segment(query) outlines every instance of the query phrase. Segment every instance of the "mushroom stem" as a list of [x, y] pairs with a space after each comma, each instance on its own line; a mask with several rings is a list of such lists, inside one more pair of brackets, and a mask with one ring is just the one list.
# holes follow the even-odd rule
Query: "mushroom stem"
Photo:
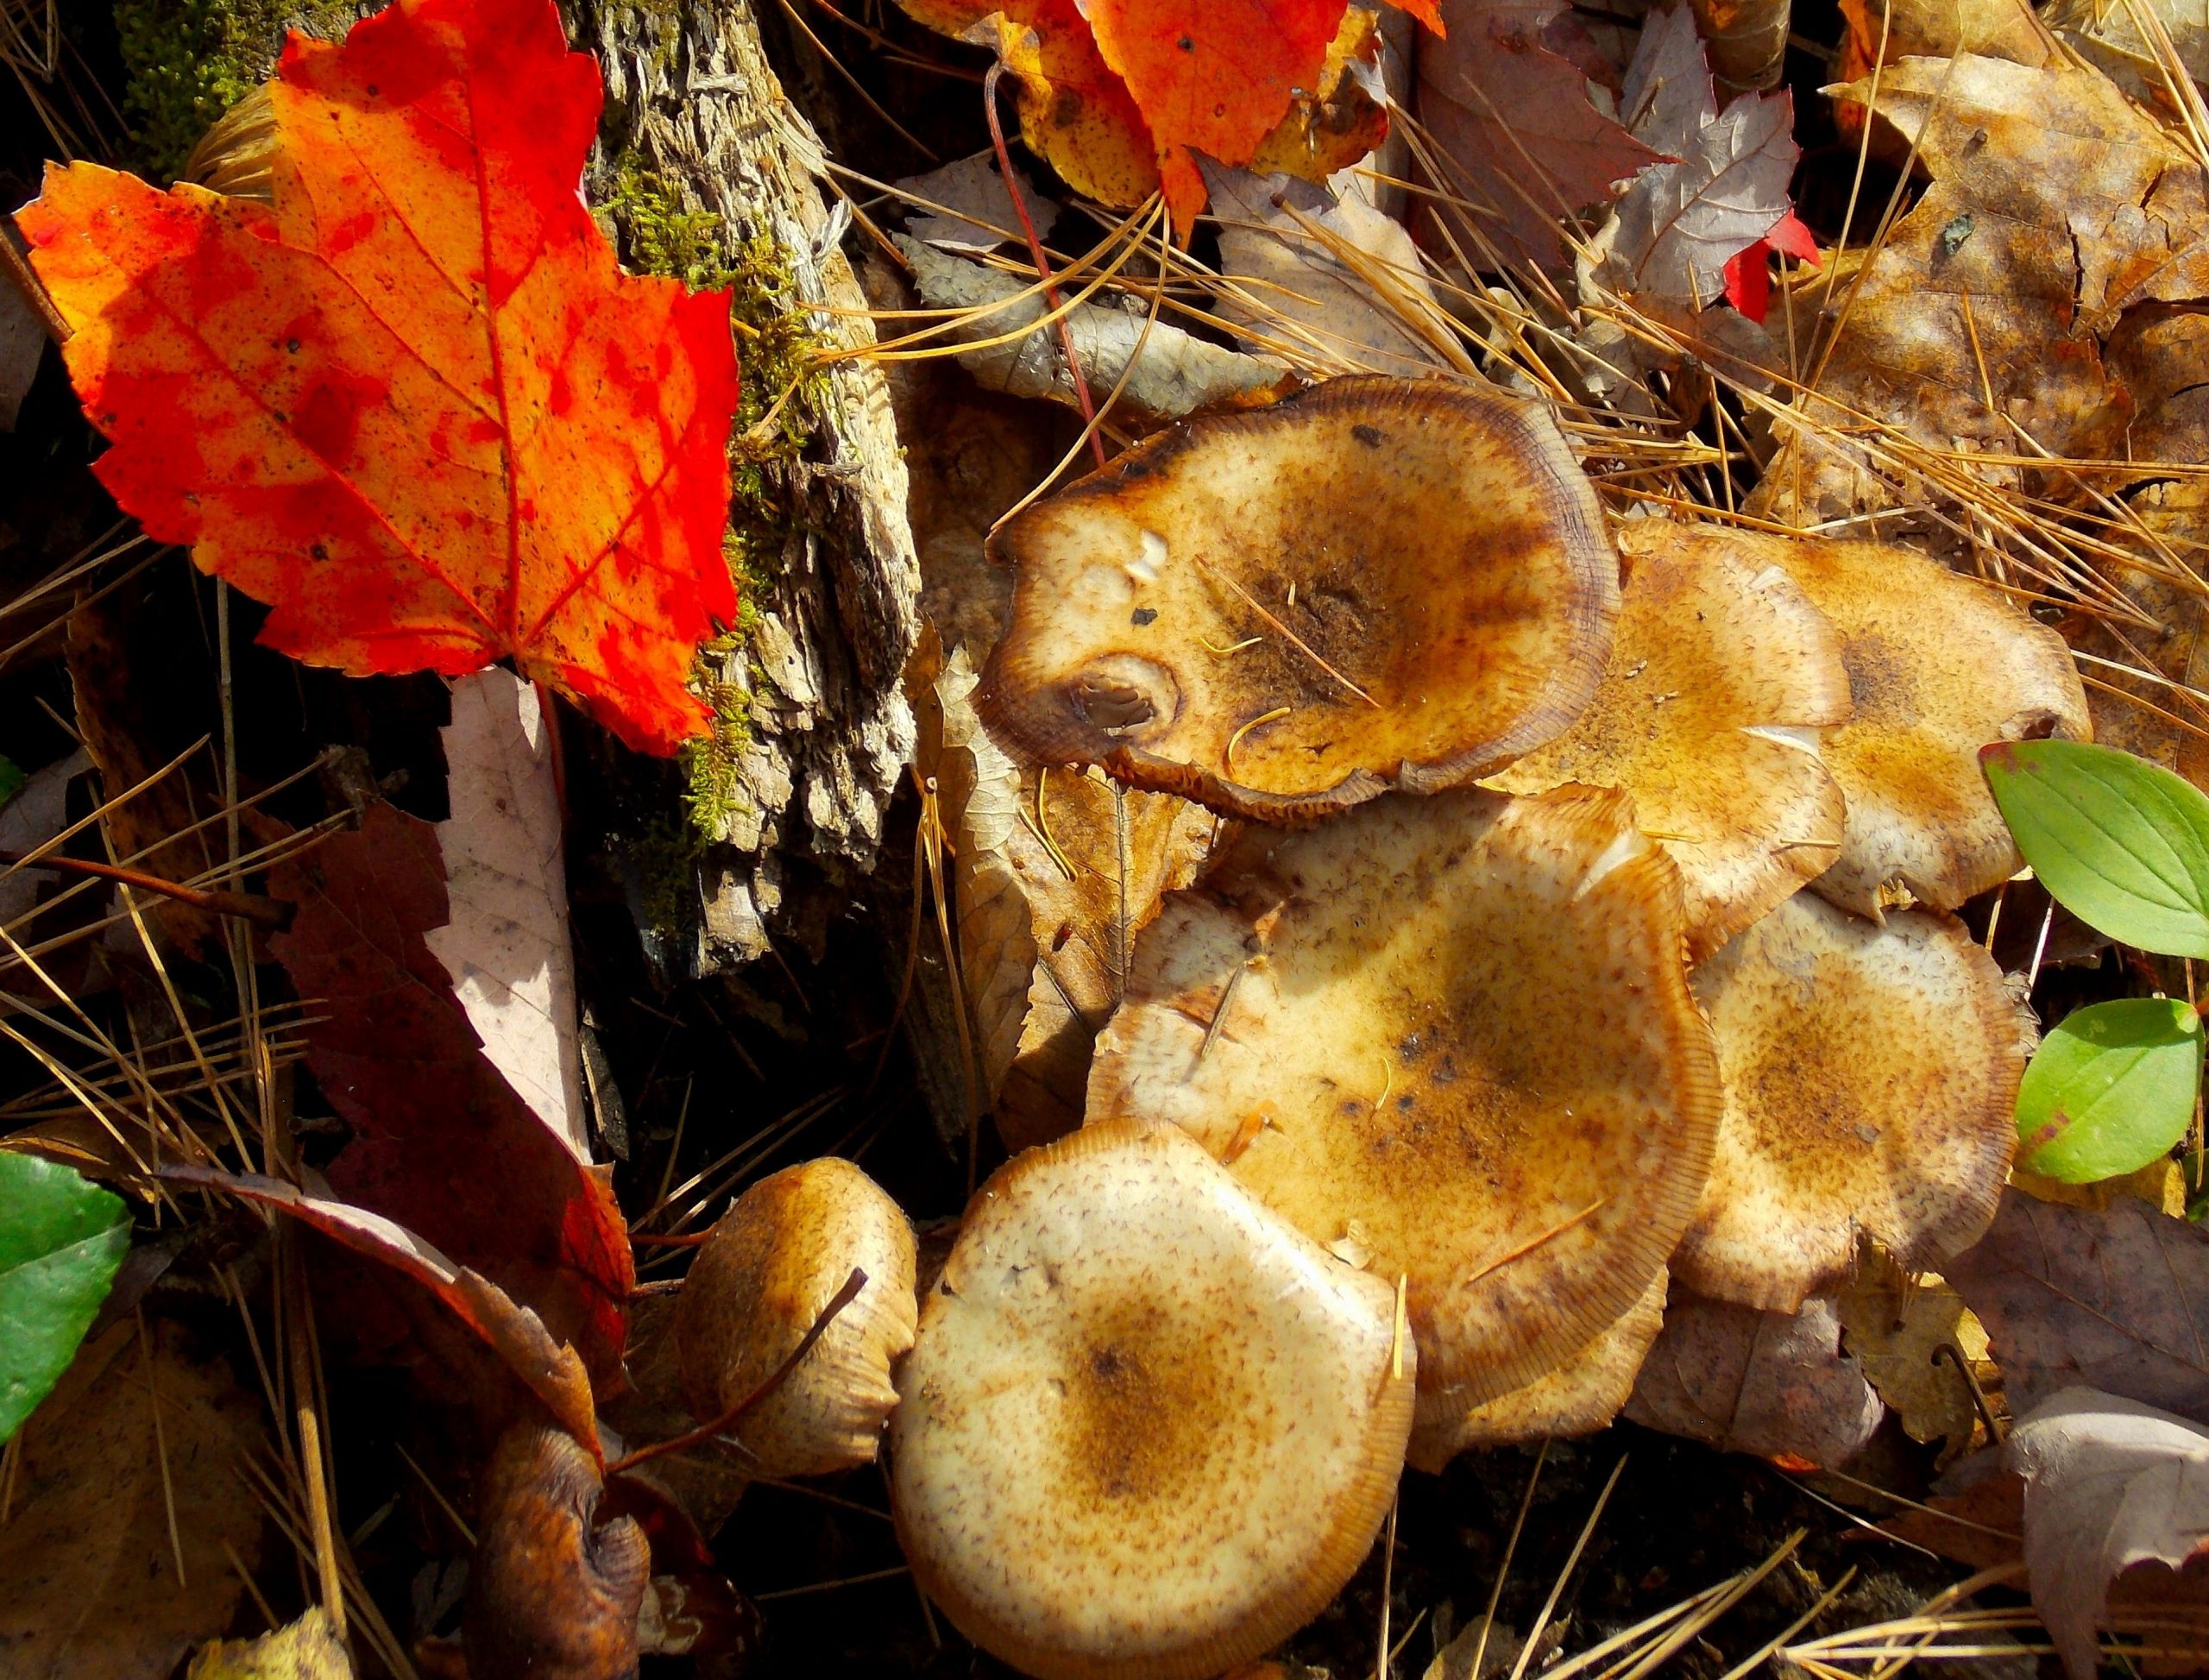
[[868, 1280], [865, 1268], [855, 1267], [789, 1356], [766, 1379], [719, 1417], [674, 1438], [643, 1446], [607, 1465], [607, 1476], [624, 1473], [654, 1457], [696, 1446], [727, 1431], [786, 1381], [842, 1311], [859, 1294]]

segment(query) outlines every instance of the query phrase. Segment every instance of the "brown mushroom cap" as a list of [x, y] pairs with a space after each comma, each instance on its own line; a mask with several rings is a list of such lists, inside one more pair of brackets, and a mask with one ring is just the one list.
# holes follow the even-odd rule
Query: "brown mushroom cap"
[[1845, 908], [1872, 917], [1909, 898], [1944, 910], [2001, 883], [2023, 864], [1979, 770], [1977, 755], [1981, 745], [2050, 734], [2086, 740], [2092, 733], [2082, 685], [2062, 639], [1989, 589], [1914, 551], [1885, 544], [1798, 540], [1741, 531], [1726, 538], [1750, 564], [1780, 564], [1841, 632], [1855, 715], [1825, 736], [1823, 758], [1847, 796], [1847, 832], [1840, 858], [1815, 884], [1817, 892]]
[[1839, 633], [1782, 569], [1740, 557], [1726, 532], [1650, 520], [1627, 551], [1635, 556], [1606, 676], [1594, 700], [1570, 730], [1493, 778], [1489, 784], [1516, 794], [1539, 793], [1567, 783], [1618, 788], [1631, 796], [1641, 829], [1661, 844], [1682, 871], [1690, 958], [1698, 960], [1829, 865], [1839, 853], [1846, 814], [1841, 787], [1820, 759], [1818, 731], [1849, 717], [1849, 685]]
[[1321, 1609], [1363, 1560], [1394, 1494], [1413, 1413], [1414, 1354], [1389, 1286], [1336, 1261], [1244, 1192], [1192, 1142], [1174, 1129], [1123, 1122], [1092, 1127], [1015, 1158], [983, 1187], [922, 1312], [919, 1337], [897, 1378], [903, 1400], [891, 1422], [892, 1496], [898, 1532], [917, 1581], [968, 1638], [1025, 1671], [1054, 1680], [1199, 1680], [1263, 1652]]
[[1606, 1427], [1627, 1403], [1642, 1362], [1662, 1326], [1669, 1274], [1662, 1268], [1648, 1288], [1624, 1316], [1551, 1371], [1524, 1387], [1468, 1408], [1458, 1397], [1460, 1391], [1448, 1389], [1421, 1394], [1406, 1457], [1412, 1468], [1437, 1475], [1460, 1452], [1477, 1447], [1587, 1435]]
[[990, 552], [1016, 569], [1010, 625], [986, 666], [979, 702], [986, 722], [1020, 755], [1042, 763], [1101, 763], [1117, 777], [1249, 816], [1278, 820], [1341, 809], [1397, 785], [1420, 790], [1462, 784], [1498, 769], [1569, 726], [1598, 684], [1617, 607], [1617, 562], [1592, 490], [1546, 409], [1507, 393], [1443, 383], [1359, 377], [1335, 380], [1264, 411], [1197, 419], [1136, 446], [1108, 468], [1016, 515], [992, 536]]
[[1195, 890], [1173, 896], [1140, 943], [1126, 1003], [1099, 1039], [1088, 1098], [1092, 1120], [1128, 1115], [1175, 1122], [1299, 1228], [1384, 1277], [1406, 1276], [1424, 1384], [1461, 1387], [1467, 1406], [1532, 1382], [1619, 1318], [1651, 1283], [1692, 1214], [1708, 1170], [1720, 1106], [1715, 1057], [1683, 975], [1677, 869], [1633, 826], [1629, 802], [1612, 790], [1572, 790], [1526, 800], [1469, 789], [1426, 799], [1393, 796], [1309, 830], [1250, 829], [1230, 846]]
[[1801, 892], [1696, 970], [1693, 989], [1712, 1021], [1727, 1099], [1720, 1142], [1702, 1205], [1671, 1263], [1675, 1276], [1699, 1294], [1785, 1313], [1849, 1274], [1862, 1233], [1913, 1271], [1930, 1268], [1976, 1240], [1991, 1221], [2014, 1147], [2013, 1106], [2026, 1055], [2026, 1027], [1998, 966], [1952, 916], [1921, 909], [1892, 912], [1878, 926]]
[[674, 1331], [685, 1399], [702, 1422], [720, 1417], [759, 1387], [784, 1363], [858, 1266], [867, 1280], [788, 1377], [746, 1416], [734, 1432], [764, 1477], [818, 1475], [872, 1461], [884, 1421], [896, 1404], [890, 1365], [912, 1344], [917, 1315], [915, 1242], [909, 1224], [895, 1202], [852, 1162], [832, 1156], [790, 1167], [751, 1186], [715, 1226], [694, 1262], [678, 1299]]

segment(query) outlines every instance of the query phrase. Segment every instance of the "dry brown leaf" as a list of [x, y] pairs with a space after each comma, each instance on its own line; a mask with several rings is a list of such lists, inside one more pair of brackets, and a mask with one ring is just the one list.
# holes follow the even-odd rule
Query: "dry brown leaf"
[[1950, 1346], [1967, 1367], [1986, 1357], [1986, 1337], [1954, 1290], [1935, 1274], [1911, 1275], [1877, 1249], [1866, 1249], [1855, 1276], [1838, 1294], [1835, 1304], [1845, 1333], [1845, 1346], [1911, 1438], [1922, 1442], [1943, 1441], [1953, 1451], [1970, 1443], [1978, 1418], [1963, 1374], [1950, 1358], [1936, 1357], [1937, 1350]]
[[1706, 43], [1710, 70], [1723, 92], [1739, 92], [1775, 87], [1781, 79], [1791, 15], [1791, 0], [1691, 0], [1697, 27]]
[[[1798, 526], [1883, 508], [1923, 495], [1861, 434], [1870, 420], [1928, 450], [1966, 449], [2001, 456], [2113, 455], [2123, 444], [2125, 403], [2083, 320], [2181, 283], [2166, 246], [2183, 235], [2149, 201], [2162, 182], [2173, 193], [2199, 175], [2156, 125], [2098, 72], [2069, 67], [2039, 68], [1968, 55], [1898, 60], [1881, 72], [1879, 112], [1906, 138], [1916, 137], [1932, 185], [1892, 230], [1857, 286], [1837, 287], [1830, 307], [1847, 319], [1814, 387], [1776, 425], [1784, 444], [1746, 504], [1748, 512]], [[2024, 471], [1980, 463], [1970, 469], [2000, 484], [2028, 482]], [[1841, 90], [1845, 98], [1869, 98], [1869, 79]]]
[[259, 1557], [265, 1517], [239, 1465], [263, 1440], [260, 1411], [222, 1362], [198, 1362], [177, 1325], [123, 1319], [81, 1348], [71, 1369], [22, 1428], [8, 1519], [0, 1527], [0, 1648], [9, 1680], [168, 1680], [189, 1649], [227, 1627], [244, 1587], [232, 1551], [249, 1570]]
[[1683, 527], [1654, 519], [1630, 524], [1621, 543], [1633, 566], [1603, 684], [1573, 727], [1488, 783], [1508, 792], [1534, 794], [1568, 783], [1619, 788], [1632, 798], [1639, 826], [1670, 854], [1683, 874], [1690, 960], [1701, 960], [1828, 866], [1840, 851], [1846, 811], [1841, 787], [1820, 759], [1819, 729], [1845, 723], [1853, 709], [1841, 636], [1786, 573], [1716, 527]]
[[293, 1622], [251, 1639], [217, 1640], [194, 1656], [184, 1680], [354, 1680], [354, 1671], [344, 1645], [323, 1607], [316, 1604]]
[[2130, 94], [2152, 108], [2168, 107], [2171, 90], [2160, 57], [2139, 14], [2152, 12], [2169, 35], [2181, 64], [2195, 81], [2209, 85], [2209, 18], [2197, 0], [2058, 0], [2049, 8], [2050, 25], [2088, 60], [2100, 67]]
[[1915, 909], [1890, 914], [1883, 927], [1851, 916], [1810, 893], [1798, 893], [1696, 970], [1694, 989], [1712, 1024], [1727, 1099], [1719, 1142], [1703, 1200], [1671, 1264], [1688, 1287], [1720, 1299], [1785, 1312], [1845, 1280], [1866, 1236], [1914, 1269], [1928, 1268], [1978, 1238], [1992, 1217], [2015, 1145], [2013, 1111], [2029, 1033], [1998, 968], [1954, 918]]
[[1421, 798], [1394, 795], [1307, 830], [1247, 829], [1190, 892], [1175, 896], [1140, 944], [1128, 1001], [1099, 1040], [1088, 1114], [1171, 1120], [1193, 1134], [1251, 1191], [1336, 1254], [1385, 1278], [1408, 1276], [1408, 1308], [1426, 1387], [1462, 1387], [1457, 1403], [1471, 1406], [1539, 1378], [1632, 1308], [1677, 1243], [1707, 1173], [1720, 1096], [1708, 1032], [1681, 978], [1677, 871], [1631, 823], [1630, 808], [1614, 792], [1576, 789], [1524, 800], [1470, 790]]
[[1844, 1465], [1868, 1442], [1885, 1410], [1856, 1362], [1840, 1350], [1841, 1325], [1829, 1300], [1813, 1299], [1797, 1314], [1767, 1312], [1693, 1296], [1674, 1287], [1664, 1328], [1649, 1351], [1623, 1415], [1633, 1422], [1717, 1447], [1832, 1469]]
[[1232, 814], [1281, 821], [1337, 810], [1396, 786], [1426, 791], [1488, 775], [1566, 728], [1597, 687], [1617, 609], [1617, 561], [1591, 488], [1546, 407], [1494, 388], [1362, 377], [1331, 380], [1262, 412], [1206, 418], [1158, 436], [1000, 526], [990, 548], [1016, 567], [1012, 617], [985, 670], [977, 706], [1008, 749], [1042, 763], [1102, 763], [1117, 778], [1187, 796]]
[[1438, 1475], [1457, 1453], [1476, 1447], [1565, 1438], [1592, 1433], [1608, 1425], [1626, 1403], [1646, 1353], [1661, 1329], [1670, 1274], [1661, 1268], [1647, 1290], [1621, 1318], [1550, 1372], [1524, 1387], [1467, 1409], [1448, 1391], [1421, 1396], [1406, 1459], [1412, 1468]]

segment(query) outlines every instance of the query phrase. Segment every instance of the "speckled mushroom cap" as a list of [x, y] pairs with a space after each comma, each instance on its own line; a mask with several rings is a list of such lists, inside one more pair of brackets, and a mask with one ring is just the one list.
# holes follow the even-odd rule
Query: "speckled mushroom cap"
[[1850, 1274], [1860, 1235], [1871, 1236], [1910, 1270], [1927, 1269], [1974, 1242], [1991, 1221], [2014, 1148], [2013, 1107], [2029, 1046], [2029, 1029], [1997, 966], [1952, 916], [1925, 910], [1891, 911], [1881, 927], [1803, 892], [1740, 936], [1696, 971], [1693, 988], [1713, 1022], [1727, 1102], [1717, 1154], [1702, 1205], [1671, 1263], [1675, 1275], [1698, 1294], [1786, 1313]]
[[1832, 864], [1839, 853], [1847, 810], [1840, 785], [1820, 759], [1820, 729], [1847, 721], [1852, 707], [1840, 634], [1781, 569], [1738, 553], [1724, 530], [1646, 520], [1626, 550], [1634, 558], [1605, 681], [1571, 729], [1494, 777], [1489, 784], [1514, 793], [1535, 794], [1569, 783], [1621, 789], [1633, 799], [1639, 825], [1671, 856], [1682, 872], [1690, 959], [1701, 959]]
[[991, 538], [990, 553], [1016, 569], [1010, 620], [985, 670], [978, 701], [983, 717], [1017, 754], [1044, 764], [1102, 763], [1115, 777], [1262, 820], [1315, 815], [1369, 799], [1394, 785], [1425, 790], [1463, 783], [1498, 769], [1569, 726], [1599, 683], [1617, 607], [1617, 560], [1592, 490], [1546, 408], [1496, 389], [1362, 377], [1332, 381], [1267, 410], [1192, 420], [1136, 447], [1111, 466], [1013, 517]]
[[1124, 1121], [1086, 1129], [1014, 1158], [980, 1192], [922, 1312], [919, 1337], [897, 1379], [903, 1400], [891, 1426], [891, 1488], [898, 1533], [918, 1582], [968, 1638], [1024, 1671], [1054, 1680], [1197, 1680], [1267, 1650], [1325, 1607], [1367, 1554], [1394, 1494], [1413, 1412], [1414, 1354], [1389, 1285], [1337, 1262], [1249, 1196], [1181, 1133]]
[[1669, 1274], [1662, 1268], [1648, 1288], [1625, 1315], [1550, 1372], [1520, 1388], [1468, 1408], [1452, 1388], [1420, 1394], [1407, 1457], [1413, 1469], [1438, 1475], [1457, 1453], [1478, 1447], [1567, 1438], [1593, 1433], [1610, 1425], [1629, 1397], [1646, 1354], [1662, 1327]]
[[896, 1404], [890, 1365], [912, 1344], [917, 1315], [914, 1233], [898, 1205], [853, 1162], [832, 1156], [802, 1163], [763, 1179], [743, 1193], [699, 1249], [678, 1299], [674, 1331], [685, 1400], [702, 1423], [721, 1416], [766, 1381], [788, 1358], [857, 1267], [867, 1280], [785, 1381], [747, 1414], [733, 1431], [761, 1476], [821, 1475], [873, 1460], [884, 1421]]
[[2053, 734], [2089, 739], [2092, 731], [2082, 686], [2063, 640], [1992, 590], [1910, 551], [1886, 544], [1801, 540], [1740, 531], [1726, 536], [1749, 564], [1779, 564], [1841, 632], [1854, 709], [1853, 720], [1826, 733], [1822, 755], [1847, 798], [1847, 829], [1840, 858], [1815, 884], [1816, 891], [1841, 907], [1871, 916], [1910, 899], [1944, 910], [1999, 884], [2023, 865], [1977, 764], [1981, 745]]
[[1189, 892], [1173, 896], [1139, 944], [1126, 1002], [1100, 1037], [1088, 1095], [1092, 1119], [1137, 1115], [1176, 1122], [1302, 1230], [1385, 1278], [1406, 1274], [1423, 1386], [1460, 1387], [1467, 1406], [1532, 1381], [1621, 1317], [1650, 1284], [1691, 1217], [1709, 1169], [1720, 1106], [1715, 1055], [1683, 972], [1680, 892], [1676, 866], [1633, 827], [1629, 802], [1615, 791], [1574, 790], [1524, 800], [1470, 789], [1422, 799], [1395, 795], [1307, 830], [1247, 830]]

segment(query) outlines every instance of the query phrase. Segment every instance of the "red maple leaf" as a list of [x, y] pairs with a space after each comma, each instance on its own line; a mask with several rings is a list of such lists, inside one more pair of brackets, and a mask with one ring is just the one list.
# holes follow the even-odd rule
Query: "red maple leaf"
[[1776, 250], [1816, 267], [1820, 264], [1816, 238], [1790, 210], [1765, 236], [1729, 259], [1724, 267], [1726, 298], [1740, 313], [1761, 324], [1768, 311], [1770, 284], [1769, 259]]
[[274, 607], [261, 639], [296, 658], [362, 674], [422, 670], [459, 675], [502, 658], [579, 700], [633, 746], [665, 752], [702, 726], [704, 708], [685, 689], [696, 644], [737, 608], [721, 544], [727, 495], [727, 441], [738, 391], [726, 293], [691, 295], [676, 280], [624, 276], [577, 189], [602, 98], [595, 63], [567, 49], [553, 0], [400, 0], [336, 46], [292, 36], [270, 89], [278, 136], [272, 205], [223, 198], [184, 184], [162, 195], [137, 179], [83, 163], [49, 169], [42, 198], [18, 214], [37, 269], [73, 331], [64, 353], [86, 413], [114, 442], [96, 469], [117, 500], [157, 540], [192, 544], [198, 564]]

